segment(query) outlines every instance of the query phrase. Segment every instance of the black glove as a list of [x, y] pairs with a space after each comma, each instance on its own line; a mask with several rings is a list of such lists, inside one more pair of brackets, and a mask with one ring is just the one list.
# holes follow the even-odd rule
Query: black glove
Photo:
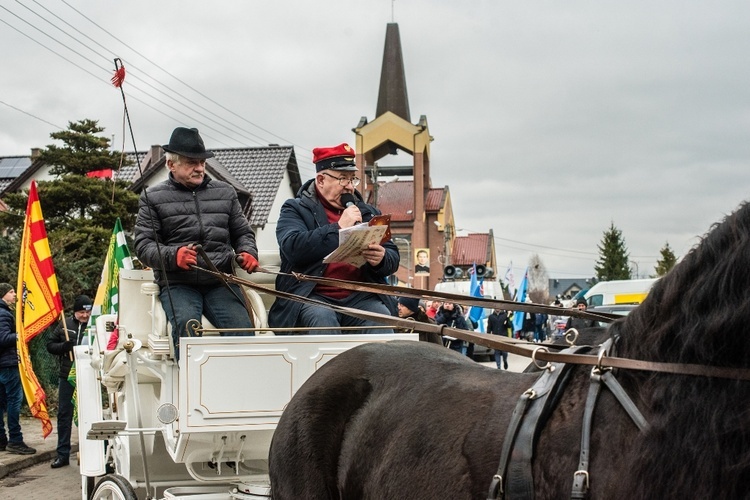
[[75, 341], [71, 340], [68, 340], [63, 343], [64, 352], [68, 352], [73, 350], [73, 348], [76, 344]]

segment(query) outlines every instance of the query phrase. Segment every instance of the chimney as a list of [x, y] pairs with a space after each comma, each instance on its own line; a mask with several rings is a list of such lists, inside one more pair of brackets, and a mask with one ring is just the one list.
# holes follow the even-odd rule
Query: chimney
[[31, 157], [32, 162], [37, 159], [40, 155], [40, 148], [31, 148]]
[[163, 153], [162, 154], [162, 149], [160, 145], [152, 145], [150, 149], [150, 153], [151, 161], [152, 163], [156, 163], [161, 157]]

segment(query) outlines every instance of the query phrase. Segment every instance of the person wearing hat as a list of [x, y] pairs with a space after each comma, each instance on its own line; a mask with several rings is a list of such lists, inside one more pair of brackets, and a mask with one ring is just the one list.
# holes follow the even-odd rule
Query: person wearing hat
[[70, 444], [74, 406], [72, 401], [74, 389], [68, 378], [73, 361], [73, 348], [82, 343], [91, 314], [92, 306], [92, 300], [86, 295], [80, 295], [75, 298], [72, 315], [65, 319], [64, 324], [60, 322], [47, 340], [47, 351], [59, 357], [60, 368], [59, 373], [59, 389], [58, 396], [59, 402], [57, 422], [58, 439], [57, 446], [57, 455], [51, 464], [52, 469], [69, 465], [69, 460], [71, 448]]
[[[566, 330], [573, 328], [579, 329], [593, 327], [597, 326], [596, 320], [589, 320], [581, 318], [576, 318], [572, 316], [568, 318], [566, 325]], [[587, 301], [583, 298], [579, 298], [576, 302], [576, 308], [580, 311], [586, 311], [588, 306]]]
[[[225, 286], [223, 282], [198, 268], [209, 268], [198, 254], [195, 246], [200, 245], [213, 265], [221, 272], [233, 274], [233, 262], [237, 261], [246, 272], [252, 273], [258, 266], [255, 234], [243, 212], [235, 189], [229, 184], [209, 177], [205, 172], [206, 160], [215, 155], [206, 149], [197, 128], [178, 127], [172, 133], [169, 144], [165, 145], [168, 179], [144, 190], [141, 196], [134, 234], [135, 252], [140, 261], [153, 269], [155, 281], [160, 287], [159, 298], [172, 328], [175, 360], [179, 360], [179, 337], [188, 336], [187, 323], [192, 319], [200, 321], [202, 314], [217, 328], [252, 328], [252, 323], [242, 297], [243, 292], [237, 284]], [[251, 331], [221, 332], [221, 335], [254, 335]]]
[[[405, 319], [411, 319], [415, 321], [424, 323], [435, 324], [435, 320], [428, 317], [425, 311], [421, 308], [419, 299], [406, 297], [399, 297], [397, 301], [398, 317]], [[442, 337], [437, 333], [428, 333], [418, 332], [420, 341], [430, 342], [442, 345]], [[407, 332], [412, 331], [407, 329], [402, 329], [403, 332]]]
[[[463, 314], [463, 311], [460, 305], [454, 302], [446, 301], [438, 310], [435, 317], [435, 322], [439, 325], [445, 325], [449, 327], [464, 330], [471, 330]], [[446, 346], [455, 351], [465, 355], [467, 354], [467, 343], [457, 338], [447, 335], [443, 337]]]
[[[0, 451], [7, 451], [15, 454], [30, 455], [36, 453], [35, 449], [27, 446], [24, 442], [20, 422], [20, 414], [23, 397], [23, 392], [19, 368], [19, 358], [17, 350], [17, 334], [15, 328], [15, 316], [11, 309], [17, 299], [14, 287], [8, 283], [0, 283], [0, 444]], [[5, 428], [4, 418], [7, 413], [7, 435]]]
[[[282, 291], [328, 303], [389, 315], [396, 315], [395, 300], [390, 296], [347, 290], [295, 279], [292, 272], [345, 280], [385, 284], [388, 276], [396, 272], [399, 264], [399, 252], [392, 240], [379, 244], [372, 244], [362, 252], [366, 263], [359, 267], [344, 263], [323, 264], [323, 259], [337, 248], [339, 243], [339, 230], [369, 220], [380, 213], [376, 208], [365, 203], [360, 193], [355, 189], [359, 184], [354, 150], [346, 143], [337, 146], [314, 148], [313, 161], [316, 166], [316, 176], [303, 185], [294, 199], [287, 200], [282, 206], [276, 231], [281, 257], [281, 274], [276, 277], [276, 289]], [[325, 307], [277, 298], [269, 311], [269, 326], [274, 328], [291, 327], [330, 327], [315, 334], [340, 334], [339, 326], [374, 326], [378, 323], [348, 316]], [[385, 334], [391, 332], [386, 329], [377, 331]]]

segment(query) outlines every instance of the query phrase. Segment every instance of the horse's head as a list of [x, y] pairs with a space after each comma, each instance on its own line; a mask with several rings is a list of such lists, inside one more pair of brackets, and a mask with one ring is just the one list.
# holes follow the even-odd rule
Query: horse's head
[[[615, 465], [621, 470], [628, 470], [632, 479], [617, 486], [631, 498], [732, 498], [746, 496], [750, 459], [746, 444], [750, 438], [743, 402], [750, 398], [750, 382], [715, 377], [678, 375], [621, 370], [618, 377], [645, 414], [650, 430], [627, 438], [634, 452]], [[740, 368], [747, 366], [750, 358], [750, 337], [746, 334], [750, 318], [750, 205], [743, 203], [738, 210], [713, 227], [679, 264], [654, 285], [645, 301], [624, 320], [612, 325], [612, 333], [619, 336], [617, 356], [657, 361]]]

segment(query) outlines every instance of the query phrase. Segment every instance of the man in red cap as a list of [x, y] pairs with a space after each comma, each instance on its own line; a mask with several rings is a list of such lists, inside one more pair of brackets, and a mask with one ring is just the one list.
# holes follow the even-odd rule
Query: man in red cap
[[[206, 160], [214, 156], [212, 152], [207, 151], [197, 129], [178, 126], [172, 133], [169, 144], [162, 146], [166, 153], [166, 165], [169, 170], [168, 179], [145, 190], [140, 199], [134, 239], [135, 251], [140, 261], [154, 270], [155, 281], [160, 287], [160, 300], [171, 325], [176, 359], [179, 359], [179, 337], [188, 335], [186, 326], [190, 319], [200, 320], [203, 314], [216, 328], [251, 328], [252, 324], [242, 298], [243, 291], [236, 285], [225, 286], [223, 282], [196, 267], [209, 267], [199, 256], [194, 246], [200, 244], [211, 262], [221, 272], [232, 273], [235, 254], [242, 268], [251, 274], [258, 265], [255, 235], [243, 212], [235, 190], [230, 184], [209, 177], [205, 172]], [[221, 332], [222, 335], [254, 335], [249, 331]]]
[[[276, 279], [276, 289], [328, 303], [391, 315], [396, 315], [395, 301], [389, 296], [345, 290], [336, 287], [320, 285], [307, 281], [299, 281], [288, 273], [295, 272], [313, 276], [321, 276], [352, 281], [385, 283], [388, 276], [396, 272], [399, 264], [399, 253], [395, 244], [390, 240], [382, 244], [371, 244], [363, 253], [366, 263], [359, 268], [346, 263], [323, 264], [323, 259], [337, 248], [339, 243], [339, 230], [369, 220], [380, 213], [377, 209], [365, 203], [356, 188], [361, 180], [356, 177], [357, 169], [354, 160], [355, 152], [348, 144], [341, 144], [334, 147], [317, 148], [313, 149], [313, 160], [316, 165], [317, 176], [304, 184], [294, 199], [287, 200], [282, 207], [276, 231], [281, 257], [281, 274]], [[377, 323], [347, 316], [324, 307], [277, 298], [269, 312], [269, 327], [328, 327], [327, 330], [312, 332], [318, 334], [341, 334], [340, 326], [371, 326]], [[391, 333], [386, 328], [377, 333]]]

